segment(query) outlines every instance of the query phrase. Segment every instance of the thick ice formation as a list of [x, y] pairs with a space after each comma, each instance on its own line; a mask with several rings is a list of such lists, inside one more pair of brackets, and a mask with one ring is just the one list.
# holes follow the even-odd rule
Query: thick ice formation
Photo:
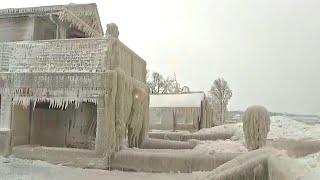
[[267, 179], [267, 161], [268, 157], [277, 153], [278, 151], [274, 149], [266, 148], [260, 148], [262, 149], [255, 150], [237, 157], [223, 164], [207, 174], [207, 175], [200, 178], [198, 179], [205, 180], [220, 180], [229, 179], [227, 180], [236, 179], [256, 179], [263, 180]]
[[[108, 144], [107, 147], [108, 151], [107, 154], [111, 154], [111, 152], [117, 151], [121, 149], [124, 140], [127, 134], [129, 147], [137, 147], [141, 145], [143, 141], [147, 136], [148, 126], [148, 111], [147, 111], [149, 103], [148, 95], [146, 91], [147, 87], [143, 83], [140, 84], [132, 78], [125, 75], [122, 69], [117, 68], [116, 73], [108, 75], [113, 77], [112, 79], [110, 76], [110, 81], [106, 85], [106, 91], [108, 92], [105, 96], [106, 107], [114, 107], [112, 108], [105, 108], [105, 116], [107, 120], [107, 134], [108, 132], [107, 139]], [[113, 103], [116, 106], [112, 106]], [[114, 121], [111, 119], [115, 119]]]
[[147, 128], [146, 124], [143, 123], [146, 122], [144, 111], [148, 106], [147, 101], [148, 94], [142, 89], [140, 88], [135, 88], [132, 94], [133, 98], [133, 102], [129, 121], [128, 126], [128, 137], [129, 147], [137, 147], [141, 145], [144, 139], [140, 139], [142, 138], [146, 138], [144, 136], [140, 136], [141, 133], [145, 132]]
[[310, 168], [310, 169], [315, 171], [320, 172], [320, 148], [318, 153], [311, 154], [309, 155], [298, 159], [299, 162], [303, 164], [308, 168]]
[[268, 134], [268, 139], [280, 139], [301, 140], [319, 140], [320, 138], [320, 125], [318, 124], [314, 125], [310, 125], [299, 122], [288, 117], [282, 116], [274, 116], [272, 117], [271, 118], [271, 126], [270, 131]]
[[261, 106], [254, 106], [247, 108], [247, 109], [242, 119], [243, 123], [243, 129], [247, 146], [248, 150], [253, 150], [258, 149], [266, 144], [267, 136], [268, 133], [270, 129], [270, 118], [269, 113], [266, 108], [265, 108]]
[[196, 142], [197, 144], [193, 151], [197, 151], [203, 153], [209, 154], [220, 153], [241, 153], [248, 152], [248, 151], [245, 146], [241, 143], [236, 141], [226, 140], [219, 140], [215, 141], [198, 141]]

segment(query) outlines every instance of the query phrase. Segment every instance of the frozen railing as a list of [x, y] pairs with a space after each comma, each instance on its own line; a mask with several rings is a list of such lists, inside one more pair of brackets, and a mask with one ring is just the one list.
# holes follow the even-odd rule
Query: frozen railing
[[82, 38], [80, 39], [62, 39], [52, 40], [30, 41], [8, 42], [0, 43], [0, 72], [21, 72], [25, 73], [32, 72], [104, 72], [107, 70], [112, 70], [118, 67], [124, 70], [126, 74], [142, 82], [145, 82], [146, 72], [146, 62], [116, 38]]
[[4, 43], [0, 43], [0, 49], [1, 71], [18, 72], [103, 72], [110, 68], [110, 59], [109, 62], [107, 57], [108, 45], [108, 39], [104, 38], [98, 39], [84, 38], [82, 39], [71, 39], [53, 40], [31, 41], [10, 42]]

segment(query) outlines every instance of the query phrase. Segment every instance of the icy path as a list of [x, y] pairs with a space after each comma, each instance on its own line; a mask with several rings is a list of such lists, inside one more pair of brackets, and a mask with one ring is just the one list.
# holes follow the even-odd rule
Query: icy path
[[194, 175], [190, 174], [182, 174], [148, 173], [142, 173], [114, 171], [97, 170], [66, 167], [59, 165], [54, 165], [41, 161], [23, 160], [11, 157], [7, 158], [0, 157], [0, 179], [13, 180], [88, 180], [86, 179], [103, 180], [109, 179], [116, 180], [164, 180], [193, 180]]

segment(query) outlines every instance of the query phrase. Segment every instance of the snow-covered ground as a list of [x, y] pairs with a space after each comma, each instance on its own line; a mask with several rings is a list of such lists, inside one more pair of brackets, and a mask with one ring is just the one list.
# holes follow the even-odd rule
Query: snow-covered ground
[[[229, 133], [233, 132], [235, 135], [230, 140], [206, 141], [192, 140], [197, 146], [192, 150], [211, 154], [215, 152], [221, 153], [219, 152], [237, 153], [246, 152], [245, 142], [244, 138], [242, 122], [232, 124], [225, 124], [220, 126], [216, 126], [212, 128], [204, 128], [194, 134], [220, 133]], [[308, 125], [304, 123], [294, 120], [288, 117], [282, 116], [272, 116], [271, 119], [271, 124], [270, 131], [268, 134], [268, 139], [271, 140], [283, 139], [288, 140], [320, 140], [320, 124], [312, 125]], [[151, 130], [151, 132], [159, 132], [174, 133], [170, 131], [157, 130]], [[179, 131], [179, 133], [190, 133], [185, 131]]]
[[[8, 158], [4, 158], [0, 157], [0, 179], [24, 180], [53, 179], [65, 180], [82, 179], [94, 179], [131, 180], [160, 180], [164, 179], [169, 180], [190, 180], [194, 179], [205, 174], [204, 172], [195, 172], [191, 174], [167, 173], [143, 173], [99, 170], [95, 170], [76, 168], [66, 167], [59, 165], [54, 165], [41, 161], [34, 161], [17, 159], [12, 157]], [[236, 136], [232, 137], [231, 140], [206, 141], [190, 140], [198, 145], [191, 151], [197, 151], [210, 154], [225, 152], [232, 153], [247, 152], [247, 149], [245, 148], [242, 130], [242, 123], [238, 123], [236, 124], [228, 124], [207, 129], [202, 129], [197, 133], [200, 133], [234, 132]], [[271, 117], [271, 129], [268, 135], [268, 139], [281, 139], [298, 140], [315, 139], [320, 140], [320, 125], [307, 125], [289, 118], [280, 116]], [[310, 169], [310, 174], [315, 177], [319, 177], [320, 167], [320, 152], [301, 158], [296, 160]]]
[[[308, 125], [301, 122], [296, 121], [290, 118], [283, 116], [274, 116], [272, 117], [271, 118], [271, 124], [270, 131], [268, 134], [268, 139], [273, 140], [279, 139], [298, 140], [320, 140], [320, 124], [312, 125]], [[204, 133], [227, 132], [232, 131], [241, 139], [245, 138], [244, 137], [242, 127], [242, 122], [238, 122], [240, 123], [232, 124], [226, 124], [221, 126], [217, 126], [212, 128], [205, 129], [201, 129], [198, 133]]]
[[7, 158], [0, 157], [0, 179], [7, 180], [85, 180], [89, 179], [96, 180], [153, 180], [192, 180], [194, 176], [193, 174], [165, 173], [159, 173], [127, 172], [115, 171], [99, 170], [87, 169], [75, 168], [67, 167], [59, 165], [53, 165], [46, 162], [40, 161], [23, 160], [11, 157]]
[[320, 173], [320, 152], [312, 154], [309, 155], [298, 159], [299, 162], [304, 164], [307, 167], [314, 171], [316, 171]]
[[299, 160], [297, 161], [301, 163], [310, 170], [309, 177], [310, 175], [310, 179], [314, 179], [316, 180], [320, 179], [320, 152], [312, 154], [309, 155], [298, 159]]
[[280, 116], [276, 116], [271, 118], [272, 119], [271, 124], [271, 129], [268, 135], [268, 139], [282, 139], [303, 140], [319, 140], [320, 138], [320, 126], [319, 124], [313, 125], [309, 125], [293, 120], [290, 118]]
[[[268, 134], [268, 139], [271, 140], [283, 139], [290, 140], [320, 140], [320, 124], [308, 125], [304, 123], [296, 121], [290, 118], [282, 116], [272, 116], [271, 119], [271, 124], [270, 131]], [[207, 133], [228, 132], [233, 131], [238, 138], [231, 138], [235, 141], [228, 140], [222, 141], [203, 141], [197, 145], [194, 149], [195, 150], [211, 154], [213, 152], [246, 152], [246, 149], [244, 145], [244, 137], [242, 129], [242, 122], [234, 124], [227, 124], [207, 129], [202, 129], [197, 133]], [[320, 152], [317, 153], [308, 155], [308, 156], [297, 159], [297, 161], [307, 167], [310, 171], [310, 179], [320, 179]]]

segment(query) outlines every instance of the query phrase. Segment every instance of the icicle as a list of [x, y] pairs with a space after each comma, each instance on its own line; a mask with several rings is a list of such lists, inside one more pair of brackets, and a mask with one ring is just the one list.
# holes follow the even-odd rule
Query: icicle
[[33, 102], [33, 109], [34, 111], [36, 106], [37, 100]]
[[65, 102], [64, 110], [65, 109], [67, 109], [69, 103], [69, 99], [68, 98]]
[[52, 102], [53, 103], [51, 98], [49, 98], [49, 108], [50, 110], [52, 106]]

